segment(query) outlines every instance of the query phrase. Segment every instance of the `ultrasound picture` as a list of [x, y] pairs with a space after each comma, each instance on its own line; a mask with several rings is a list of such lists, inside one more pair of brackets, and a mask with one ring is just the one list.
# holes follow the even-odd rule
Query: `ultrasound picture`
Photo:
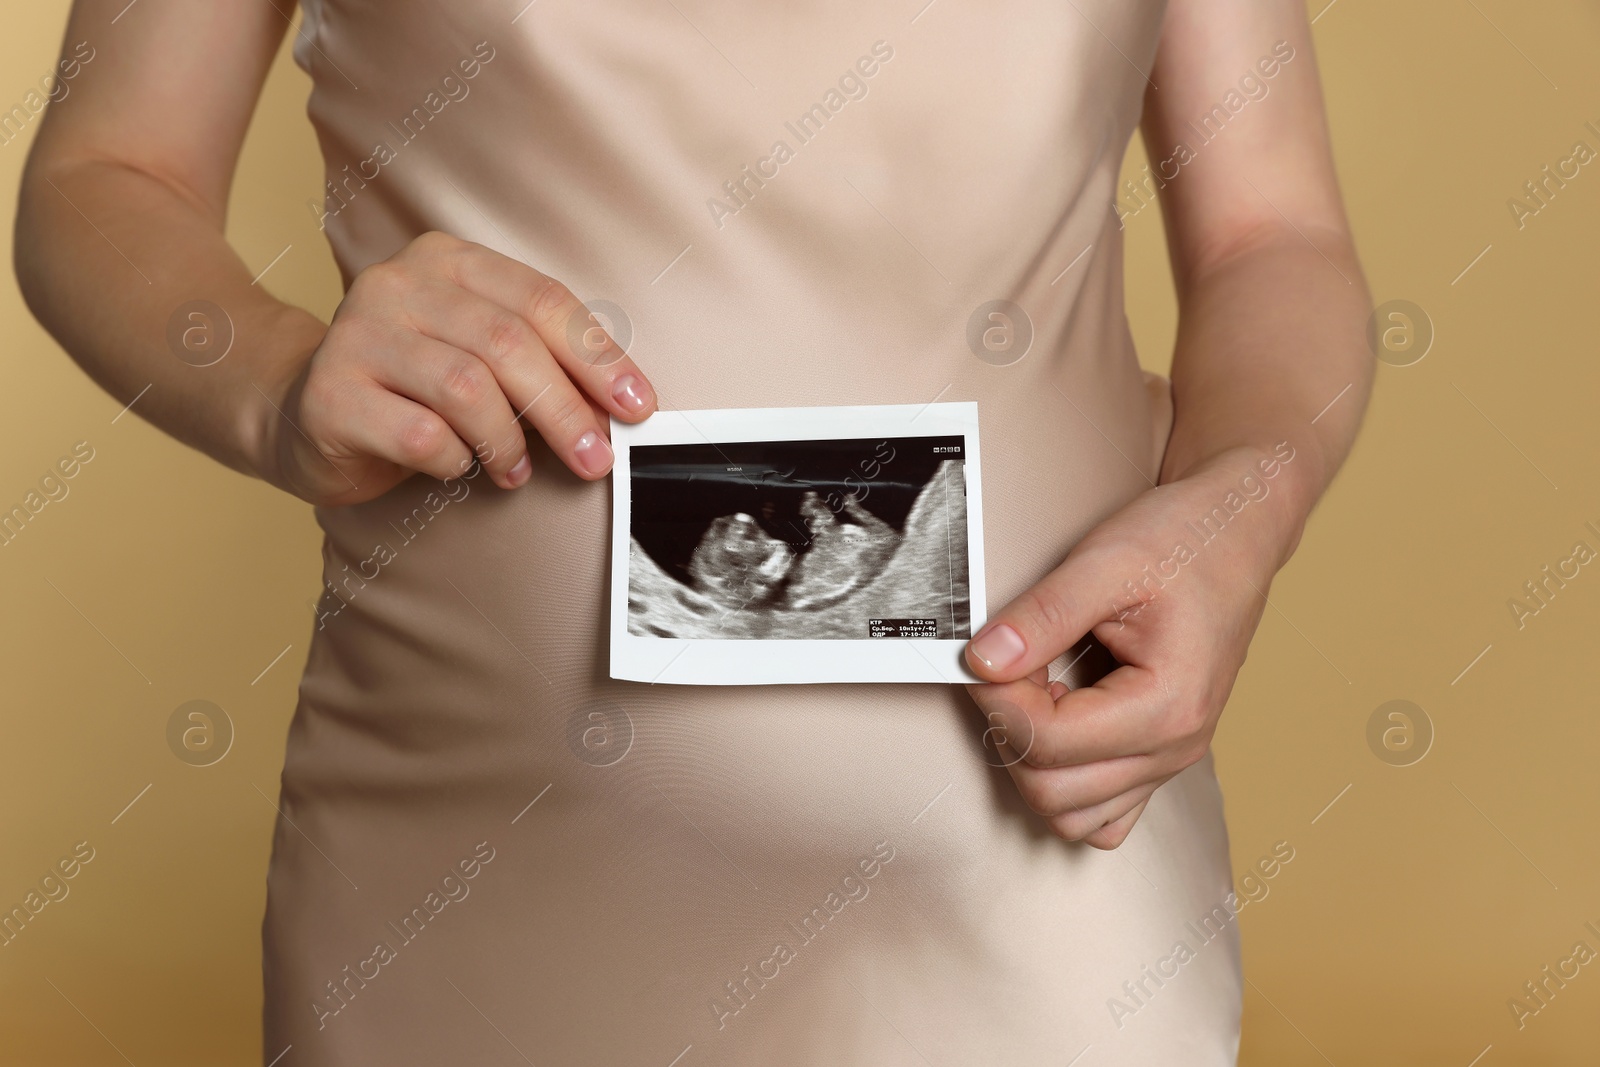
[[705, 639], [853, 639], [910, 637], [965, 640], [971, 636], [964, 439], [960, 436], [636, 446], [631, 449], [631, 538], [628, 589], [628, 631], [639, 636]]

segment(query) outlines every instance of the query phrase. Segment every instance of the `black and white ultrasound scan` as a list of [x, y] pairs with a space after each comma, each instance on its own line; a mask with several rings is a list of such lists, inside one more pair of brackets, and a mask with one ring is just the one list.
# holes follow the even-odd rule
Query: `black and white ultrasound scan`
[[953, 403], [865, 408], [765, 409], [659, 413], [645, 424], [617, 427], [613, 546], [612, 676], [645, 681], [708, 684], [843, 681], [969, 681], [958, 651], [982, 622], [981, 537], [976, 405]]

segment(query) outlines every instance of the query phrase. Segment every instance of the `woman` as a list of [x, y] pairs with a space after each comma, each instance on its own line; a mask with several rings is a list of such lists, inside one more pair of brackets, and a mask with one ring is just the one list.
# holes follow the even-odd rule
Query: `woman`
[[[272, 0], [77, 0], [66, 40], [104, 42], [66, 105], [52, 109], [31, 157], [18, 220], [18, 274], [38, 318], [106, 389], [174, 436], [312, 503], [325, 532], [324, 594], [288, 745], [265, 925], [265, 1058], [289, 1065], [375, 1062], [1221, 1064], [1237, 1055], [1240, 975], [1225, 827], [1207, 746], [1277, 571], [1352, 442], [1369, 387], [1368, 299], [1336, 187], [1307, 22], [1299, 0], [1125, 0], [759, 4], [642, 0], [315, 0], [295, 36], [329, 180], [315, 210], [348, 285], [330, 326], [271, 297], [223, 240], [223, 219], [238, 148], [287, 18]], [[931, 402], [979, 402], [992, 617], [967, 652], [984, 685], [704, 688], [610, 682], [605, 665], [608, 415], [634, 422], [666, 408]], [[1121, 231], [1159, 192], [1182, 310], [1170, 390], [1140, 373], [1122, 309]], [[1116, 185], [1140, 105], [1153, 170], [1132, 189]], [[224, 358], [197, 358], [185, 330], [218, 328], [225, 313], [234, 335]], [[1097, 680], [1084, 657], [1090, 632], [1123, 664]]]

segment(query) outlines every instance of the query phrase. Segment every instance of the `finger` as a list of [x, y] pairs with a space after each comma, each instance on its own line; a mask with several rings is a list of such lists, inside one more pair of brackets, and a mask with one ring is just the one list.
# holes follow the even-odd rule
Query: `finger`
[[617, 343], [603, 323], [565, 285], [535, 269], [480, 245], [468, 244], [454, 262], [454, 279], [462, 286], [518, 314], [533, 327], [549, 353], [583, 391], [624, 421], [638, 422], [656, 409], [656, 394], [642, 371]]
[[341, 446], [442, 480], [461, 476], [475, 461], [475, 456], [441, 415], [425, 406], [369, 381], [351, 387], [353, 399], [350, 412], [342, 422]]
[[1150, 797], [1146, 797], [1126, 813], [1095, 832], [1085, 836], [1082, 840], [1093, 847], [1108, 850], [1118, 848], [1125, 842], [1133, 827], [1148, 805]]
[[1116, 617], [1113, 576], [1123, 569], [1100, 553], [1071, 553], [1062, 564], [992, 617], [966, 648], [966, 660], [973, 671], [988, 681], [1006, 682], [1022, 678], [1055, 659], [1064, 650], [1074, 646], [1097, 625]]
[[505, 488], [515, 488], [527, 482], [532, 470], [524, 435], [497, 378], [481, 360], [453, 345], [431, 337], [406, 331], [407, 337], [392, 355], [372, 370], [377, 383], [438, 413], [478, 459], [496, 483]]
[[493, 374], [517, 416], [528, 421], [553, 450], [577, 475], [592, 480], [605, 476], [614, 461], [605, 424], [586, 397], [548, 351], [538, 334], [520, 317], [496, 303], [468, 290], [442, 284], [420, 288], [412, 294], [409, 308], [414, 325], [426, 335], [477, 356]]
[[[1138, 787], [1092, 807], [1072, 812], [1047, 820], [1052, 831], [1065, 840], [1083, 841], [1087, 843], [1093, 838], [1108, 842], [1114, 835], [1119, 845], [1160, 782], [1153, 782]], [[1116, 847], [1113, 845], [1099, 845], [1098, 847]]]
[[1090, 686], [1055, 694], [1055, 685], [1049, 691], [1029, 681], [969, 686], [968, 690], [994, 731], [1002, 735], [1029, 765], [1042, 768], [1060, 767], [1149, 753], [1168, 732], [1162, 718], [1171, 701], [1150, 670], [1124, 665]]
[[[1023, 800], [1032, 811], [1049, 818], [1077, 815], [1085, 817], [1106, 803], [1161, 778], [1163, 774], [1148, 757], [1136, 756], [1102, 761], [1069, 768], [1036, 768], [1019, 761], [1007, 767]], [[1097, 827], [1102, 823], [1095, 823], [1083, 832]]]

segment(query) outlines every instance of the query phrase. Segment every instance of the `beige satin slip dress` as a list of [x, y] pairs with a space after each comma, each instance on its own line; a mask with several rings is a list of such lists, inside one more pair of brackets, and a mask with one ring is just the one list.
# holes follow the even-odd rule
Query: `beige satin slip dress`
[[[265, 924], [265, 1059], [286, 1067], [335, 1064], [864, 1065], [1209, 1065], [1235, 1062], [1241, 1001], [1237, 924], [1222, 916], [1231, 881], [1221, 797], [1209, 757], [1160, 789], [1123, 848], [1107, 853], [1052, 837], [980, 740], [985, 724], [960, 685], [840, 685], [720, 688], [611, 682], [607, 676], [609, 482], [579, 481], [533, 437], [534, 477], [522, 490], [417, 477], [364, 506], [323, 510], [325, 587], [287, 749]], [[314, 203], [346, 281], [430, 229], [477, 241], [559, 278], [607, 315], [670, 409], [977, 401], [981, 423], [988, 603], [995, 610], [1053, 568], [1083, 534], [1155, 477], [1171, 416], [1168, 393], [1147, 388], [1123, 314], [1122, 239], [1113, 203], [1119, 164], [1138, 119], [1165, 8], [1161, 0], [793, 0], [309, 0], [294, 54], [315, 81], [309, 105], [330, 183]], [[1022, 309], [995, 321], [979, 310], [999, 299]]]

